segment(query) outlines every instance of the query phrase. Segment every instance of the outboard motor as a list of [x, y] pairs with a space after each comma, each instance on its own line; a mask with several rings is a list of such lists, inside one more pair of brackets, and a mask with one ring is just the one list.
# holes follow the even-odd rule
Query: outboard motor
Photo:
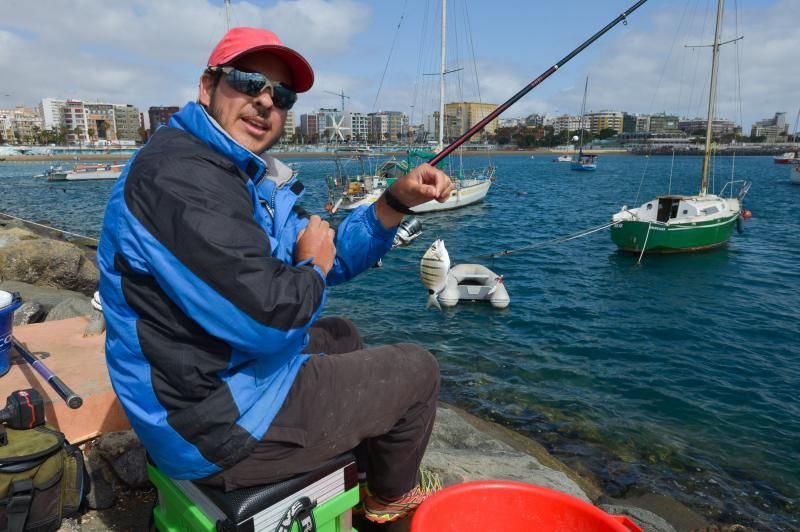
[[400, 223], [396, 234], [393, 241], [392, 249], [401, 246], [405, 246], [411, 243], [415, 239], [421, 235], [422, 231], [422, 224], [418, 219], [414, 217], [406, 218]]

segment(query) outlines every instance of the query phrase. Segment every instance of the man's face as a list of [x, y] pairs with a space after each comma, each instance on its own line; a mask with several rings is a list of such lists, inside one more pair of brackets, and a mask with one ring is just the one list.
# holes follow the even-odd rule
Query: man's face
[[[208, 110], [210, 114], [233, 139], [254, 153], [259, 154], [271, 147], [279, 140], [283, 132], [287, 111], [273, 106], [271, 92], [267, 90], [254, 97], [238, 92], [227, 83], [224, 73], [215, 87], [214, 80], [210, 74], [205, 74], [201, 77], [199, 100]], [[271, 80], [291, 87], [291, 76], [288, 68], [282, 61], [265, 54], [252, 54], [236, 61], [234, 66], [239, 69], [263, 74]]]

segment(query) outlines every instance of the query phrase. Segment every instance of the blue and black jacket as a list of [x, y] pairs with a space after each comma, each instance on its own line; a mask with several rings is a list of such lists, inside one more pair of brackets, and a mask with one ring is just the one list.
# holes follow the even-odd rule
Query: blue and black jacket
[[189, 103], [130, 160], [114, 189], [106, 210], [98, 256], [101, 274], [100, 291], [107, 327], [106, 354], [111, 381], [131, 424], [160, 469], [173, 478], [194, 479], [209, 476], [242, 460], [265, 434], [306, 358], [307, 330], [323, 309], [327, 285], [345, 281], [371, 266], [390, 249], [395, 230], [382, 227], [373, 206], [356, 209], [338, 226], [335, 242], [338, 256], [327, 277], [313, 264], [294, 264], [293, 253], [298, 233], [308, 222], [303, 210], [295, 205], [304, 188], [287, 167], [272, 158], [262, 159], [238, 144], [197, 103]]

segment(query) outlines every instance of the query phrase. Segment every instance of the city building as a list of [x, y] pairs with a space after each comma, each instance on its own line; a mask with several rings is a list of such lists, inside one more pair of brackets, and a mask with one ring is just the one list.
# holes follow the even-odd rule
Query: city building
[[626, 112], [623, 112], [623, 127], [620, 133], [627, 132], [633, 132], [637, 131], [637, 116], [630, 114]]
[[347, 112], [345, 115], [345, 126], [348, 127], [350, 140], [361, 142], [367, 141], [369, 137], [370, 123], [369, 116], [362, 113], [354, 112]]
[[13, 109], [0, 109], [0, 143], [14, 143], [16, 139], [14, 132]]
[[660, 135], [664, 134], [667, 135], [677, 135], [680, 130], [679, 125], [680, 121], [678, 115], [670, 115], [662, 112], [662, 113], [655, 114], [650, 116], [649, 127], [648, 131]]
[[84, 106], [86, 117], [87, 132], [91, 142], [98, 142], [102, 144], [117, 141], [115, 122], [114, 105], [109, 103], [98, 103], [100, 102], [88, 103], [84, 102]]
[[408, 135], [408, 118], [405, 113], [398, 111], [382, 111], [368, 114], [369, 121], [369, 140], [376, 142], [398, 142]]
[[310, 113], [312, 114], [303, 114], [300, 118], [300, 134], [303, 138], [305, 142], [316, 142], [319, 137], [318, 123], [316, 114]]
[[143, 127], [140, 121], [140, 112], [135, 106], [128, 104], [124, 105], [114, 105], [113, 110], [114, 120], [116, 132], [116, 136], [119, 141], [129, 141], [142, 142], [140, 130]]
[[148, 108], [148, 113], [150, 125], [149, 131], [151, 136], [161, 125], [166, 125], [173, 114], [177, 113], [179, 111], [179, 107], [175, 106], [158, 106]]
[[[445, 104], [446, 125], [445, 130], [445, 139], [452, 140], [460, 136], [497, 108], [497, 104], [472, 102], [457, 102]], [[493, 120], [482, 130], [481, 135], [495, 135], [497, 127], [497, 119]]]
[[589, 116], [584, 116], [582, 121], [580, 116], [567, 115], [565, 114], [553, 118], [551, 123], [554, 129], [554, 134], [557, 135], [563, 131], [571, 132], [581, 130], [579, 129], [589, 130], [590, 128]]
[[[702, 135], [704, 136], [708, 124], [707, 119], [699, 118], [695, 118], [693, 119], [682, 119], [679, 121], [678, 128], [691, 136], [697, 132], [702, 131]], [[738, 129], [735, 123], [726, 119], [714, 119], [712, 123], [712, 134], [715, 135], [728, 134], [735, 133]]]
[[294, 138], [296, 126], [295, 121], [295, 115], [293, 111], [288, 111], [287, 114], [284, 126], [284, 131], [282, 137], [282, 142], [292, 142]]
[[526, 126], [545, 126], [545, 115], [533, 114], [526, 117], [524, 121]]
[[53, 131], [57, 131], [63, 124], [63, 108], [67, 100], [50, 98], [43, 98], [39, 105], [39, 113], [42, 119], [43, 129]]
[[751, 128], [751, 137], [765, 137], [765, 142], [784, 142], [787, 140], [789, 125], [786, 121], [786, 112], [776, 112], [773, 118], [761, 120], [754, 123]]
[[623, 113], [620, 111], [613, 111], [603, 110], [596, 112], [591, 112], [586, 115], [589, 122], [589, 130], [594, 136], [604, 130], [611, 129], [619, 133], [623, 131]]
[[66, 100], [62, 109], [62, 122], [67, 132], [66, 139], [67, 144], [79, 144], [88, 143], [89, 139], [85, 108], [82, 100]]

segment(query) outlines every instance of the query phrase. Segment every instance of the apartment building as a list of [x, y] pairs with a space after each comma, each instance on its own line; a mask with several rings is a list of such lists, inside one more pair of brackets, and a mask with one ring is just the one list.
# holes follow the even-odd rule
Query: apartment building
[[623, 113], [620, 111], [615, 111], [603, 110], [596, 112], [591, 112], [586, 115], [589, 121], [589, 130], [593, 135], [597, 135], [602, 131], [608, 129], [612, 129], [619, 133], [623, 131]]
[[295, 118], [295, 113], [292, 111], [288, 111], [286, 117], [282, 139], [283, 142], [292, 142], [294, 138], [295, 134], [296, 125]]
[[589, 116], [584, 116], [583, 119], [579, 116], [567, 115], [560, 115], [552, 119], [552, 125], [554, 129], [554, 134], [557, 135], [563, 131], [571, 132], [581, 130], [579, 129], [589, 130], [590, 128]]
[[179, 107], [175, 106], [153, 106], [148, 109], [148, 114], [150, 126], [149, 133], [151, 136], [159, 127], [168, 123], [171, 116], [179, 111]]
[[62, 122], [67, 132], [66, 139], [67, 144], [80, 144], [89, 142], [88, 129], [85, 106], [83, 100], [66, 100], [62, 109]]
[[13, 109], [0, 109], [0, 142], [7, 143], [13, 143], [16, 139], [13, 126]]
[[[497, 104], [474, 102], [457, 102], [445, 104], [445, 112], [446, 122], [445, 131], [445, 138], [450, 139], [456, 138], [460, 136], [497, 108]], [[496, 119], [488, 123], [481, 134], [494, 135], [497, 129], [497, 121]]]
[[[701, 131], [705, 132], [708, 123], [707, 119], [699, 118], [692, 119], [682, 119], [679, 121], [678, 128], [686, 133], [691, 134], [696, 131]], [[717, 135], [735, 133], [738, 129], [735, 123], [726, 119], [714, 119], [712, 123], [712, 134]]]
[[39, 113], [42, 120], [42, 127], [46, 130], [54, 131], [63, 125], [63, 109], [67, 100], [61, 99], [45, 98], [40, 101], [39, 108]]
[[142, 142], [140, 131], [142, 125], [140, 121], [140, 112], [135, 106], [128, 104], [124, 105], [113, 105], [113, 113], [117, 139], [121, 141], [129, 141]]
[[786, 141], [789, 130], [789, 125], [786, 121], [786, 112], [776, 112], [773, 118], [761, 120], [754, 123], [751, 128], [751, 137], [766, 137], [766, 142], [773, 142]]

